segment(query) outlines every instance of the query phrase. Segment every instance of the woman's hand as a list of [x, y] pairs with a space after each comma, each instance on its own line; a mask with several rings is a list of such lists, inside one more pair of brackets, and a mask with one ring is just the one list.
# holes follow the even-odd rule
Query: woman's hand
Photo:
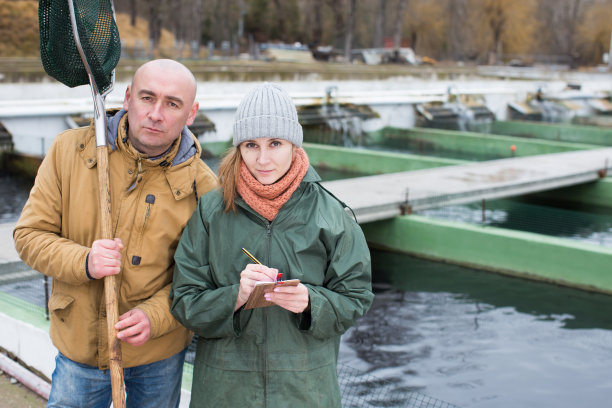
[[254, 289], [255, 283], [259, 281], [272, 282], [276, 280], [278, 270], [273, 268], [269, 268], [263, 265], [257, 264], [248, 264], [241, 273], [240, 285], [236, 303], [234, 311], [238, 310], [241, 306], [245, 304]]
[[309, 306], [309, 293], [307, 287], [300, 283], [296, 286], [287, 286], [279, 285], [271, 292], [265, 294], [265, 299], [277, 305], [294, 313], [303, 313]]

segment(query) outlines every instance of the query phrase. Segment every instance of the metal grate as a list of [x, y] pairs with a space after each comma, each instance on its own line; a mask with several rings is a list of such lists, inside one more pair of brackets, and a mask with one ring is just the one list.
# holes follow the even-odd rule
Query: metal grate
[[458, 408], [457, 406], [428, 396], [417, 392], [400, 389], [392, 382], [367, 374], [345, 364], [338, 363], [338, 377], [342, 398], [342, 408], [380, 407], [415, 408]]

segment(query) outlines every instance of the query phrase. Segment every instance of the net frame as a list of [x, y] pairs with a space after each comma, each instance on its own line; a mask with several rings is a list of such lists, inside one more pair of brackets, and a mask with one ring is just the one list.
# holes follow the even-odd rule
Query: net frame
[[101, 94], [106, 94], [112, 89], [114, 81], [114, 70], [119, 60], [121, 53], [121, 44], [118, 30], [114, 16], [114, 10], [111, 0], [39, 0], [39, 19], [41, 59], [45, 70], [51, 77], [70, 87], [89, 84], [89, 77], [76, 44], [72, 29], [70, 12], [68, 1], [72, 1], [79, 40], [97, 88]]

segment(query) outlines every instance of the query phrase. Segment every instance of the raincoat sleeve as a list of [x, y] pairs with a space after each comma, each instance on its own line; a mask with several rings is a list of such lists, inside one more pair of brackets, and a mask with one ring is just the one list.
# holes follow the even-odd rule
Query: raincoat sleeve
[[310, 313], [302, 313], [299, 317], [298, 325], [300, 329], [305, 330], [315, 337], [323, 339], [343, 334], [349, 328], [369, 309], [374, 297], [371, 286], [371, 264], [369, 250], [361, 229], [344, 211], [340, 209], [342, 224], [341, 228], [329, 233], [326, 239], [331, 250], [328, 256], [328, 267], [325, 274], [325, 284], [321, 286], [307, 285], [310, 296]]
[[70, 176], [62, 170], [62, 161], [71, 160], [66, 157], [67, 152], [73, 151], [74, 147], [64, 142], [65, 138], [60, 134], [55, 139], [41, 164], [28, 200], [17, 223], [13, 233], [16, 250], [23, 261], [32, 268], [46, 275], [61, 281], [76, 285], [89, 282], [85, 269], [86, 256], [91, 249], [61, 236], [62, 220], [62, 188], [63, 178]]
[[201, 336], [209, 338], [229, 337], [239, 335], [239, 330], [235, 328], [234, 319], [239, 319], [239, 313], [233, 314], [239, 288], [238, 284], [229, 286], [219, 287], [214, 282], [209, 259], [209, 225], [202, 215], [210, 213], [205, 195], [200, 201], [197, 209], [192, 216], [182, 234], [175, 256], [175, 268], [171, 293], [172, 302], [171, 311], [175, 318], [186, 327]]

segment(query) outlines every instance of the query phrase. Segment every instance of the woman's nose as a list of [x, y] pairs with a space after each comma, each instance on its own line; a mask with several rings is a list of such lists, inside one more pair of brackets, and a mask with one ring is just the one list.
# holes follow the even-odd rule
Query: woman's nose
[[258, 162], [261, 163], [267, 163], [269, 160], [269, 154], [267, 150], [265, 149], [260, 149], [258, 156]]

